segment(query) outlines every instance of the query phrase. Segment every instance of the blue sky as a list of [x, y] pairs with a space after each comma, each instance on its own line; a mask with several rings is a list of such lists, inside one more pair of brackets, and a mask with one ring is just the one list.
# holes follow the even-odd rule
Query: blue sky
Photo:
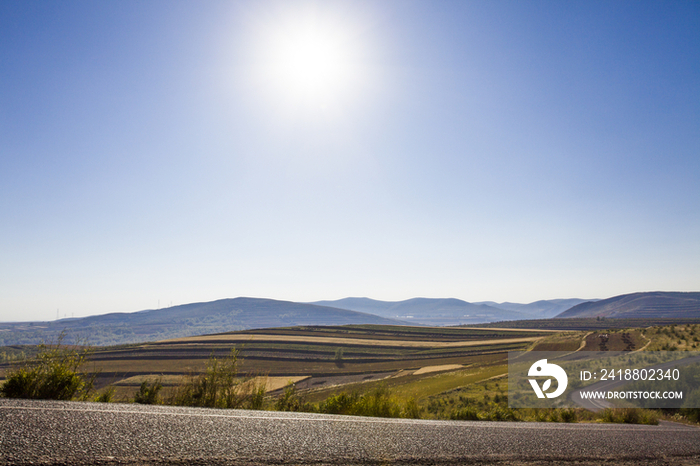
[[522, 302], [565, 297], [600, 298], [641, 290], [697, 291], [700, 280], [700, 2], [400, 1], [112, 2], [53, 2], [3, 1], [0, 10], [0, 320], [40, 320], [125, 311], [244, 295], [303, 301], [361, 296], [394, 301], [418, 296]]

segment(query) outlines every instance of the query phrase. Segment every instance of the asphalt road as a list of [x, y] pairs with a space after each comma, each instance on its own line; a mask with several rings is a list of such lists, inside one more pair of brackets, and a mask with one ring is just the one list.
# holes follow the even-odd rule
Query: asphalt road
[[659, 426], [580, 424], [467, 422], [400, 420], [237, 410], [218, 410], [118, 404], [0, 400], [0, 464], [198, 464], [202, 465], [297, 464], [331, 465], [348, 464], [502, 464], [574, 464], [599, 464], [603, 459], [620, 464], [700, 464], [700, 429], [669, 423]]

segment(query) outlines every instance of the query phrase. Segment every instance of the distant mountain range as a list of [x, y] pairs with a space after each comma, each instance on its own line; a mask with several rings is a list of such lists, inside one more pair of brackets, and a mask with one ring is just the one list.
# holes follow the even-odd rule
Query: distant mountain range
[[508, 320], [520, 320], [550, 318], [576, 305], [587, 302], [583, 299], [560, 299], [539, 301], [528, 304], [508, 303], [498, 303], [490, 301], [472, 303], [453, 298], [443, 299], [417, 298], [397, 302], [375, 300], [367, 298], [345, 298], [334, 301], [318, 301], [311, 304], [340, 308], [362, 312], [424, 325], [454, 325], [483, 323]]
[[334, 301], [321, 301], [305, 303], [254, 298], [238, 298], [180, 305], [168, 308], [127, 313], [114, 313], [80, 318], [41, 322], [0, 323], [0, 346], [32, 344], [55, 340], [62, 331], [66, 331], [70, 338], [79, 338], [93, 345], [116, 345], [257, 328], [322, 325], [372, 324], [397, 325], [466, 325], [501, 321], [576, 317], [581, 318], [601, 317], [620, 318], [700, 318], [700, 293], [659, 292], [629, 294], [601, 300], [561, 299], [537, 301], [529, 304], [485, 302], [472, 303], [452, 298], [443, 299], [417, 298], [395, 302], [374, 300], [367, 298], [347, 298]]
[[180, 305], [156, 310], [147, 310], [130, 313], [114, 313], [87, 317], [46, 322], [18, 323], [0, 323], [0, 346], [23, 344], [35, 344], [56, 339], [60, 332], [66, 331], [70, 337], [83, 339], [94, 345], [109, 345], [152, 341], [189, 336], [257, 328], [318, 325], [377, 324], [403, 325], [400, 321], [355, 311], [287, 301], [240, 297], [209, 302]]
[[641, 292], [618, 296], [594, 302], [584, 302], [572, 307], [556, 316], [558, 318], [586, 318], [597, 317], [620, 318], [700, 318], [700, 292]]
[[588, 300], [573, 298], [568, 299], [564, 299], [542, 300], [527, 304], [523, 304], [504, 302], [505, 303], [483, 302], [485, 304], [507, 310], [514, 311], [531, 316], [538, 319], [553, 317], [575, 306], [584, 302], [595, 302], [598, 300]]

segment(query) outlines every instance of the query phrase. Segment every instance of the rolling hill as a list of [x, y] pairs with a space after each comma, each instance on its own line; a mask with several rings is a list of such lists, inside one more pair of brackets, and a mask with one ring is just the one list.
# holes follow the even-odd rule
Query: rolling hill
[[143, 342], [205, 334], [258, 328], [315, 325], [380, 324], [401, 325], [399, 321], [359, 312], [316, 305], [277, 300], [241, 297], [200, 303], [193, 303], [155, 310], [147, 310], [130, 313], [115, 313], [72, 319], [64, 319], [50, 322], [8, 323], [0, 324], [0, 346], [24, 344], [35, 344], [56, 339], [63, 330], [71, 337], [79, 337], [94, 345], [108, 345]]
[[486, 304], [492, 307], [518, 312], [530, 316], [529, 318], [536, 319], [551, 318], [567, 310], [576, 305], [589, 301], [598, 301], [596, 300], [588, 300], [576, 298], [564, 299], [541, 300], [527, 304], [505, 302], [503, 303], [498, 303], [490, 301], [474, 304]]
[[551, 318], [574, 306], [588, 301], [579, 298], [564, 299], [542, 300], [527, 304], [505, 302], [499, 303], [488, 301], [472, 303], [457, 299], [445, 299], [415, 298], [399, 302], [382, 301], [366, 298], [356, 298], [352, 297], [333, 301], [318, 301], [311, 304], [327, 306], [375, 314], [383, 317], [430, 325], [464, 325], [515, 320], [540, 319]]
[[641, 292], [622, 295], [594, 302], [585, 302], [577, 305], [559, 314], [555, 318], [593, 318], [597, 317], [616, 318], [644, 318], [648, 319], [661, 318], [700, 318], [700, 292]]
[[84, 342], [98, 346], [134, 343], [233, 331], [277, 327], [306, 326], [335, 326], [352, 324], [399, 325], [411, 324], [440, 326], [451, 325], [471, 325], [496, 322], [549, 318], [557, 312], [557, 318], [593, 319], [600, 317], [623, 319], [647, 319], [700, 318], [700, 293], [655, 292], [651, 293], [636, 293], [595, 301], [573, 299], [543, 300], [528, 304], [487, 302], [471, 303], [457, 299], [440, 299], [416, 298], [395, 302], [374, 300], [367, 298], [347, 298], [335, 301], [322, 301], [306, 303], [244, 297], [180, 305], [168, 308], [126, 313], [115, 313], [72, 319], [64, 319], [47, 322], [0, 323], [0, 346], [31, 344], [55, 341], [63, 330], [68, 334], [67, 342], [78, 338]]
[[334, 301], [319, 301], [310, 304], [327, 306], [375, 314], [387, 318], [398, 319], [404, 321], [429, 325], [453, 325], [510, 320], [525, 319], [529, 316], [519, 312], [499, 308], [482, 303], [478, 304], [451, 298], [442, 299], [422, 298], [416, 298], [395, 302], [374, 300], [367, 298], [346, 298]]

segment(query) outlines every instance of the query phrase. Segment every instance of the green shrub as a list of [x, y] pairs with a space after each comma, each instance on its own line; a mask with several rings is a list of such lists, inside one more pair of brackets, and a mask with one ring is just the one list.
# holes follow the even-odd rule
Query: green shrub
[[108, 386], [102, 393], [97, 396], [96, 397], [94, 401], [97, 402], [103, 402], [107, 403], [112, 402], [114, 398], [115, 390], [113, 386]]
[[243, 398], [240, 394], [240, 382], [237, 378], [238, 351], [234, 347], [228, 357], [219, 359], [212, 355], [209, 359], [204, 373], [191, 375], [176, 389], [168, 401], [172, 405], [219, 408], [237, 408], [242, 404]]
[[536, 422], [546, 422], [548, 419], [548, 411], [545, 409], [538, 408], [534, 408], [532, 411], [532, 419]]
[[319, 408], [320, 412], [328, 414], [335, 414], [352, 415], [357, 414], [357, 407], [360, 397], [358, 393], [349, 394], [344, 392], [339, 394], [330, 396], [324, 401], [320, 403]]
[[475, 408], [471, 407], [466, 407], [455, 411], [450, 414], [450, 419], [455, 420], [459, 420], [472, 421], [479, 420], [478, 412]]
[[495, 421], [517, 421], [519, 420], [513, 410], [509, 408], [495, 405], [482, 417], [486, 420]]
[[159, 393], [163, 387], [160, 378], [150, 383], [147, 381], [143, 381], [140, 387], [139, 391], [135, 396], [134, 402], [141, 404], [148, 404], [150, 405], [159, 403]]
[[357, 414], [361, 416], [382, 417], [390, 418], [393, 417], [400, 417], [400, 409], [398, 405], [390, 399], [390, 390], [383, 385], [379, 385], [371, 392], [360, 397], [357, 407]]
[[575, 409], [563, 409], [560, 414], [562, 422], [568, 423], [572, 422], [576, 422], [577, 418], [577, 414]]
[[278, 399], [275, 404], [275, 410], [280, 411], [292, 411], [296, 412], [301, 411], [309, 411], [308, 407], [303, 398], [297, 393], [296, 386], [290, 383], [286, 386], [283, 394]]
[[422, 410], [419, 406], [417, 402], [413, 397], [406, 402], [402, 417], [406, 418], [415, 419], [420, 419], [422, 414]]
[[616, 423], [639, 424], [658, 425], [659, 414], [655, 411], [637, 408], [607, 408], [600, 414], [600, 418], [603, 422]]
[[264, 382], [258, 385], [251, 385], [251, 392], [248, 401], [248, 408], [254, 410], [262, 410], [264, 405], [264, 399], [266, 392], [266, 386]]
[[19, 366], [9, 370], [5, 382], [0, 389], [2, 396], [10, 398], [47, 399], [58, 400], [87, 399], [92, 391], [97, 373], [87, 374], [81, 371], [91, 350], [87, 348], [68, 347], [62, 344], [65, 334], [61, 334], [55, 345], [41, 345], [37, 357], [26, 361]]
[[696, 423], [700, 422], [700, 408], [685, 408], [680, 410], [681, 414], [683, 415], [689, 420]]
[[234, 408], [263, 409], [266, 391], [266, 381], [253, 377], [240, 378], [238, 375], [239, 351], [234, 347], [226, 357], [218, 358], [212, 354], [207, 362], [205, 372], [191, 374], [183, 379], [182, 383], [171, 391], [169, 396], [164, 399], [164, 403], [173, 405], [230, 409]]
[[639, 424], [641, 417], [639, 412], [637, 409], [629, 408], [623, 408], [620, 414], [622, 423], [633, 424]]
[[615, 414], [615, 410], [608, 408], [603, 411], [600, 415], [600, 417], [601, 421], [611, 423], [616, 423], [618, 418]]
[[659, 421], [659, 414], [657, 411], [646, 409], [640, 409], [639, 422], [640, 424], [653, 425], [658, 425]]
[[[410, 399], [403, 405], [391, 396], [390, 390], [385, 385], [379, 385], [371, 391], [361, 395], [355, 392], [349, 394], [344, 392], [329, 397], [318, 405], [317, 411], [321, 413], [394, 418], [402, 417], [407, 418], [421, 418], [421, 409], [415, 399]], [[275, 409], [288, 410], [292, 409], [281, 409], [289, 404], [287, 398], [294, 399], [285, 391], [284, 395], [279, 399]], [[311, 410], [309, 406], [304, 410]]]

